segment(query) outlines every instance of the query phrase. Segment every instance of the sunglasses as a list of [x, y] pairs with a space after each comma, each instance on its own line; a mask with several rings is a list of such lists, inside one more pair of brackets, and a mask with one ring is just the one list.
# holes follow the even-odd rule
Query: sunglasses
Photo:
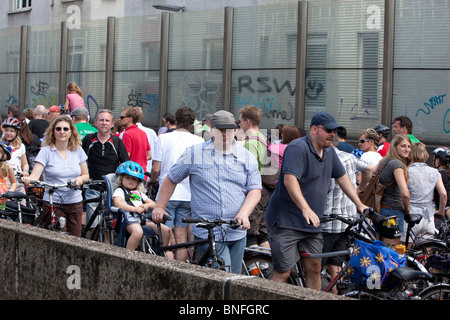
[[373, 140], [371, 139], [367, 139], [365, 140], [359, 140], [359, 143], [363, 144], [364, 143]]
[[55, 130], [59, 132], [59, 131], [63, 130], [67, 132], [68, 131], [71, 129], [68, 127], [56, 127]]
[[131, 116], [122, 116], [121, 114], [120, 119], [123, 119], [129, 117]]
[[319, 126], [317, 127], [323, 130], [329, 134], [334, 133], [336, 133], [336, 129], [329, 129], [325, 127], [321, 126]]

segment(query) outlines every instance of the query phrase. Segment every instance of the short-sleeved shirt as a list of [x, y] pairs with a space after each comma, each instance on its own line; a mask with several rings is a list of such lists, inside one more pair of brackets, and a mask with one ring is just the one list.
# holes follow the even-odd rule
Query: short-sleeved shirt
[[[325, 211], [325, 215], [337, 214], [346, 218], [357, 218], [357, 210], [356, 206], [344, 192], [337, 183], [335, 179], [331, 179], [328, 192], [327, 203]], [[368, 164], [364, 161], [357, 158], [351, 154], [344, 151], [339, 150], [335, 150], [344, 167], [346, 172], [356, 191], [356, 174], [365, 170]], [[348, 225], [342, 221], [334, 220], [323, 224], [322, 232], [335, 233], [339, 233], [344, 232]]]
[[[161, 162], [161, 165], [159, 179], [159, 185], [161, 185], [166, 177], [169, 170], [182, 154], [186, 148], [192, 145], [205, 142], [202, 138], [189, 132], [175, 130], [175, 131], [170, 134], [164, 134], [159, 136], [157, 142], [155, 150], [152, 153], [153, 160]], [[170, 200], [175, 201], [190, 201], [191, 195], [189, 177], [177, 184], [176, 188], [171, 197]], [[159, 190], [156, 198], [158, 198], [160, 189]]]
[[[51, 184], [63, 184], [67, 183], [68, 179], [72, 180], [81, 175], [81, 169], [80, 165], [86, 161], [87, 157], [83, 149], [79, 147], [75, 150], [69, 150], [65, 161], [58, 152], [56, 148], [48, 146], [44, 146], [37, 156], [36, 161], [40, 163], [44, 166], [43, 175], [44, 173], [44, 181]], [[68, 204], [77, 203], [82, 201], [82, 194], [81, 190], [75, 190], [68, 188], [59, 188], [53, 195], [53, 202], [60, 204]], [[49, 201], [48, 188], [44, 194], [44, 201]]]
[[[380, 182], [385, 185], [392, 184], [385, 189], [384, 195], [381, 201], [381, 203], [392, 209], [397, 210], [403, 210], [403, 206], [402, 197], [398, 186], [395, 179], [394, 172], [396, 169], [400, 168], [404, 169], [403, 163], [397, 159], [393, 159], [387, 163], [380, 175]], [[380, 169], [384, 164], [384, 162], [380, 162]]]
[[85, 122], [80, 122], [76, 124], [75, 125], [75, 126], [77, 130], [80, 135], [81, 141], [86, 135], [94, 133], [98, 131], [97, 128], [96, 128], [89, 123]]
[[141, 165], [144, 171], [147, 171], [147, 151], [151, 150], [149, 142], [146, 134], [143, 130], [139, 129], [137, 125], [132, 125], [126, 129], [122, 137], [122, 140], [128, 153], [129, 153], [130, 160], [136, 162]]
[[[167, 176], [173, 183], [178, 183], [190, 176], [192, 218], [220, 219], [231, 220], [236, 216], [250, 191], [256, 189], [262, 189], [261, 178], [256, 159], [250, 152], [235, 142], [230, 152], [222, 153], [215, 148], [213, 142], [211, 140], [188, 147], [170, 169]], [[225, 231], [215, 228], [216, 241], [237, 241], [246, 236], [247, 231], [240, 228], [235, 230], [223, 225]], [[207, 238], [207, 230], [200, 228], [192, 227], [194, 235], [201, 238]]]
[[97, 132], [86, 136], [82, 142], [82, 147], [88, 157], [87, 161], [89, 170], [90, 178], [94, 180], [98, 180], [102, 179], [102, 176], [115, 172], [119, 164], [129, 160], [129, 156], [121, 139], [113, 135], [103, 144], [97, 139]]
[[[244, 147], [252, 153], [256, 158], [258, 162], [258, 166], [261, 173], [266, 164], [267, 148], [267, 142], [266, 138], [261, 132], [257, 131], [255, 135], [247, 137], [244, 144]], [[262, 142], [264, 140], [265, 144]]]
[[301, 210], [294, 202], [290, 196], [284, 184], [284, 175], [289, 174], [293, 175], [298, 179], [303, 195], [310, 207], [319, 217], [323, 216], [326, 203], [329, 183], [331, 178], [340, 178], [346, 173], [344, 168], [336, 153], [332, 147], [324, 148], [322, 158], [318, 155], [311, 142], [309, 135], [292, 141], [287, 147], [284, 153], [280, 177], [275, 190], [271, 197], [265, 216], [266, 222], [272, 225], [278, 224], [279, 227], [297, 230], [305, 232], [321, 232], [322, 228], [307, 224]]

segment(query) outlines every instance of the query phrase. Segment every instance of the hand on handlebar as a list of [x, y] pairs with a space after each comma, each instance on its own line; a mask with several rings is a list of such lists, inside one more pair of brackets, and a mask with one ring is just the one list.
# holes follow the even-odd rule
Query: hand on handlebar
[[158, 206], [156, 206], [152, 211], [152, 221], [157, 224], [158, 223], [163, 223], [164, 221], [164, 215], [167, 215], [167, 213], [162, 207]]
[[238, 213], [234, 219], [239, 225], [241, 225], [243, 230], [246, 230], [250, 228], [250, 223], [247, 215], [239, 213]]

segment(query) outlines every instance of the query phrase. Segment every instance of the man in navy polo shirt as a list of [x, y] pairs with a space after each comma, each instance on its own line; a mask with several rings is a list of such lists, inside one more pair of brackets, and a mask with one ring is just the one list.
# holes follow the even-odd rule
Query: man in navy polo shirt
[[[326, 203], [328, 188], [331, 178], [334, 178], [344, 192], [355, 204], [361, 214], [367, 208], [360, 200], [335, 151], [330, 147], [336, 132], [336, 128], [340, 127], [332, 116], [325, 112], [318, 112], [312, 117], [309, 134], [290, 143], [284, 153], [280, 177], [275, 190], [270, 200], [265, 216], [272, 253], [273, 265], [274, 270], [272, 280], [282, 282], [286, 282], [289, 277], [291, 270], [299, 259], [299, 251], [316, 254], [322, 252], [323, 242], [319, 218], [323, 215]], [[307, 287], [320, 290], [321, 284], [321, 261], [314, 258], [302, 258], [303, 266], [306, 272]]]

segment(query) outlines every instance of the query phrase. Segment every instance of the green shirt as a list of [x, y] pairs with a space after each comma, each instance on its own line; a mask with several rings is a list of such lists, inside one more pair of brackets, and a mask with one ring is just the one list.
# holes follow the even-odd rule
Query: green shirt
[[98, 131], [98, 130], [89, 123], [85, 122], [82, 122], [75, 124], [75, 126], [77, 130], [81, 137], [81, 140], [88, 134], [94, 133]]
[[410, 138], [411, 142], [412, 143], [416, 143], [420, 142], [416, 137], [411, 134], [407, 136]]
[[244, 142], [244, 147], [252, 153], [256, 158], [258, 162], [258, 168], [261, 173], [262, 169], [266, 166], [267, 147], [264, 143], [258, 140], [258, 138], [263, 141], [267, 143], [267, 139], [266, 138], [263, 134], [258, 131], [255, 135], [247, 137], [245, 143]]

